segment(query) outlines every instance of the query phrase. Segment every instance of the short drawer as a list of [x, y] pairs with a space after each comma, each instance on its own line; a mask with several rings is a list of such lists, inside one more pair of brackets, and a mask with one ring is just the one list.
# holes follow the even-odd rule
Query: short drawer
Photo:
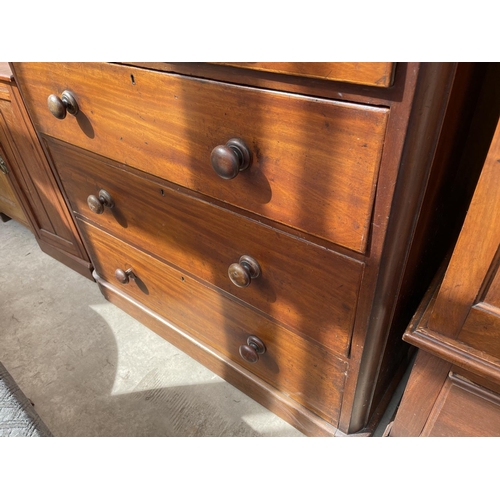
[[379, 62], [228, 62], [226, 63], [214, 63], [222, 65], [250, 69], [256, 71], [261, 71], [333, 81], [337, 81], [379, 87], [389, 87], [392, 83], [393, 75], [395, 67], [395, 63]]
[[[174, 186], [125, 167], [82, 150], [51, 139], [47, 145], [73, 210], [118, 237], [229, 293], [287, 326], [344, 355], [348, 351], [354, 320], [363, 266], [361, 262], [274, 229], [246, 217], [178, 191]], [[244, 288], [235, 286], [228, 277], [229, 267], [246, 254], [256, 259], [261, 269], [261, 275]], [[98, 214], [90, 210], [87, 200], [90, 195], [97, 196], [102, 188], [109, 193], [115, 205]]]
[[[83, 221], [78, 221], [97, 271], [101, 278], [125, 291], [128, 295], [210, 345], [332, 424], [337, 425], [341, 403], [347, 363], [331, 354], [327, 350], [300, 337], [244, 306], [217, 292], [185, 274], [136, 249]], [[240, 346], [248, 345], [247, 338], [254, 335], [264, 343], [266, 350], [255, 363], [246, 362], [239, 354]], [[117, 269], [133, 271], [135, 278], [124, 284], [117, 280], [115, 273]]]
[[[366, 248], [378, 173], [384, 141], [389, 110], [385, 108], [346, 103], [209, 81], [114, 64], [78, 64], [18, 63], [16, 72], [37, 128], [41, 132], [110, 158], [264, 217], [362, 253]], [[249, 166], [230, 180], [218, 177], [211, 163], [212, 152], [219, 146], [229, 147], [232, 139], [241, 139], [249, 149]], [[62, 121], [52, 116], [46, 103], [50, 94], [61, 96], [65, 89], [73, 94], [81, 111], [75, 116], [68, 114]], [[232, 152], [229, 161], [233, 169], [238, 155]]]

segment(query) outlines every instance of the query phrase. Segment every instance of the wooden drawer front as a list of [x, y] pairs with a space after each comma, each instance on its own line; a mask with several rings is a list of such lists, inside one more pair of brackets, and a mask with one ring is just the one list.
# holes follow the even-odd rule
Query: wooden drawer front
[[[42, 132], [244, 209], [359, 252], [365, 251], [388, 114], [388, 109], [325, 100], [213, 82], [112, 64], [50, 64], [20, 63], [16, 68], [22, 86], [38, 130]], [[225, 144], [231, 138], [242, 138], [253, 153], [253, 163], [231, 180], [220, 179], [211, 166], [211, 152], [216, 146]], [[51, 94], [61, 95], [64, 90], [72, 91], [80, 108], [79, 114], [59, 120], [52, 116], [47, 107], [47, 97]]]
[[[207, 287], [183, 273], [130, 246], [83, 221], [79, 222], [98, 274], [108, 282], [123, 289], [129, 295], [175, 324], [203, 340], [230, 358], [333, 424], [337, 424], [347, 364], [330, 354], [324, 349], [303, 339], [256, 313]], [[245, 343], [249, 335], [257, 335], [264, 343], [267, 350], [255, 364], [244, 361], [239, 354], [239, 347]], [[116, 268], [126, 269], [132, 268], [137, 278], [124, 285], [115, 278]]]
[[[118, 167], [82, 150], [51, 140], [49, 148], [73, 210], [105, 228], [119, 238], [143, 249], [228, 292], [290, 327], [303, 333], [341, 354], [347, 353], [353, 324], [363, 265], [357, 261], [296, 238], [214, 205], [181, 193], [164, 182], [147, 179]], [[262, 274], [246, 288], [238, 288], [229, 280], [228, 271], [230, 264], [238, 262], [241, 255], [250, 255], [259, 262]], [[115, 206], [97, 215], [87, 206], [87, 197], [91, 194], [97, 195], [102, 188], [112, 196]]]
[[395, 68], [395, 63], [373, 62], [368, 63], [344, 62], [320, 62], [314, 63], [308, 62], [304, 63], [296, 62], [232, 62], [228, 63], [214, 63], [216, 64], [251, 69], [257, 71], [264, 71], [289, 75], [310, 77], [334, 81], [338, 81], [380, 87], [388, 87], [392, 84], [393, 72]]

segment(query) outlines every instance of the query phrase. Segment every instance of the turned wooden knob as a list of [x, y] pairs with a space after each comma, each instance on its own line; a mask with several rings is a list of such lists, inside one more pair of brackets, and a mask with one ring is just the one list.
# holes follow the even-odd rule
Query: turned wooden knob
[[239, 258], [239, 263], [234, 263], [229, 266], [228, 271], [228, 276], [233, 284], [241, 288], [247, 287], [251, 282], [251, 280], [260, 276], [261, 271], [260, 266], [256, 260], [252, 256], [244, 255]]
[[240, 346], [239, 351], [241, 357], [246, 361], [250, 363], [256, 363], [259, 359], [259, 354], [263, 354], [267, 351], [265, 345], [257, 336], [249, 336], [247, 339], [247, 344]]
[[236, 138], [232, 138], [224, 145], [218, 145], [212, 150], [211, 157], [211, 163], [213, 168], [219, 177], [226, 179], [231, 179], [237, 176], [240, 171], [244, 170], [250, 166], [252, 158], [251, 152], [242, 139]]
[[77, 115], [79, 108], [77, 103], [72, 93], [66, 90], [61, 93], [61, 98], [53, 94], [48, 97], [48, 107], [53, 116], [59, 119], [65, 119], [67, 112], [73, 115]]
[[119, 268], [115, 270], [115, 276], [118, 281], [123, 284], [127, 284], [129, 282], [129, 278], [135, 280], [136, 278], [135, 274], [134, 274], [132, 269], [130, 268], [125, 271]]
[[98, 196], [92, 195], [88, 196], [87, 203], [91, 211], [97, 214], [103, 213], [105, 207], [111, 208], [115, 205], [110, 195], [106, 190], [101, 189], [98, 194]]

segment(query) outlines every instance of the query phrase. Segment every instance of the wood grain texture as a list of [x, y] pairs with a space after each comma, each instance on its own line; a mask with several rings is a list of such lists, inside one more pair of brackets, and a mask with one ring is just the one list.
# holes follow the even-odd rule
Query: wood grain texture
[[500, 360], [500, 315], [498, 310], [492, 310], [489, 304], [479, 303], [471, 309], [459, 334], [457, 340], [469, 346], [496, 358]]
[[[410, 326], [403, 336], [404, 340], [426, 351], [429, 366], [423, 368], [424, 377], [429, 378], [440, 369], [436, 380], [441, 379], [444, 384], [437, 398], [427, 396], [428, 384], [419, 381], [419, 372], [412, 373], [405, 393], [408, 403], [402, 404], [393, 427], [399, 435], [446, 436], [497, 436], [500, 431], [500, 397], [497, 392], [500, 385], [500, 318], [498, 305], [500, 301], [500, 289], [497, 277], [500, 257], [500, 231], [499, 227], [500, 191], [500, 178], [498, 165], [500, 161], [500, 122], [496, 115], [497, 125], [471, 205], [442, 283], [434, 293], [434, 297], [421, 320]], [[480, 386], [452, 375], [447, 379], [443, 374], [451, 365], [464, 377], [480, 382]], [[411, 410], [417, 415], [420, 423], [429, 417], [422, 431], [412, 425]], [[484, 387], [494, 388], [494, 393]], [[423, 401], [424, 409], [420, 409]]]
[[403, 339], [415, 346], [479, 376], [484, 377], [497, 383], [500, 383], [500, 360], [497, 358], [457, 340], [427, 329], [420, 327], [416, 330], [411, 332], [405, 332]]
[[500, 433], [500, 396], [470, 382], [451, 375], [446, 381], [426, 424], [421, 434], [422, 437], [498, 437]]
[[[452, 168], [451, 165], [434, 164], [433, 160], [444, 121], [456, 71], [456, 64], [422, 65], [419, 69], [414, 95], [406, 102], [411, 107], [404, 110], [411, 115], [398, 116], [400, 127], [409, 127], [405, 130], [403, 151], [392, 151], [399, 158], [397, 183], [393, 198], [380, 197], [380, 205], [375, 204], [374, 227], [379, 219], [379, 215], [386, 213], [387, 232], [373, 233], [374, 244], [383, 239], [378, 261], [367, 263], [365, 276], [369, 273], [376, 281], [369, 310], [366, 314], [366, 327], [356, 384], [349, 433], [358, 431], [369, 421], [370, 411], [374, 410], [373, 401], [376, 390], [376, 383], [387, 368], [393, 373], [396, 368], [390, 357], [383, 358], [391, 325], [395, 319], [396, 297], [412, 288], [409, 282], [403, 283], [404, 271], [412, 244], [425, 190], [433, 168]], [[392, 183], [385, 178], [379, 180], [381, 186], [388, 187]], [[353, 337], [353, 346], [356, 341], [356, 330]], [[416, 83], [413, 77], [409, 82]]]
[[[344, 382], [346, 363], [330, 354], [325, 350], [308, 342], [239, 304], [201, 284], [187, 275], [164, 264], [152, 257], [139, 251], [81, 220], [80, 225], [98, 274], [101, 278], [119, 288], [132, 297], [181, 328], [197, 336], [235, 362], [240, 364], [273, 386], [287, 394], [293, 399], [316, 413], [332, 425], [337, 424]], [[251, 364], [243, 362], [238, 352], [240, 346], [246, 344], [248, 335], [257, 335], [264, 343], [267, 350], [257, 363]], [[124, 285], [115, 278], [116, 268], [132, 269], [137, 278]]]
[[[174, 186], [156, 179], [148, 180], [129, 169], [125, 170], [117, 164], [54, 140], [47, 140], [51, 157], [70, 200], [73, 210], [98, 224], [117, 237], [163, 259], [242, 300], [284, 324], [343, 355], [347, 353], [355, 316], [357, 297], [363, 269], [362, 263], [283, 233], [214, 205], [178, 192]], [[261, 275], [245, 288], [236, 287], [228, 277], [228, 269], [243, 255], [251, 255], [261, 266]], [[96, 215], [87, 205], [88, 195], [97, 195], [100, 189], [105, 189], [113, 199], [114, 207]]]
[[492, 263], [490, 270], [489, 275], [486, 279], [490, 278], [486, 284], [486, 289], [484, 293], [484, 299], [482, 299], [482, 302], [489, 305], [492, 309], [492, 313], [498, 315], [500, 314], [500, 240], [499, 243], [499, 247], [497, 251], [497, 254]]
[[[260, 215], [360, 252], [365, 250], [388, 113], [387, 109], [331, 101], [212, 82], [117, 65], [95, 64], [47, 64], [17, 63], [14, 68], [38, 129], [45, 133]], [[234, 137], [242, 138], [253, 151], [253, 164], [236, 178], [229, 181], [221, 180], [210, 166], [210, 151]], [[46, 104], [48, 94], [59, 94], [66, 89], [74, 93], [81, 110], [78, 116], [57, 120], [51, 115]]]
[[212, 64], [217, 64], [250, 69], [257, 71], [262, 71], [330, 80], [381, 87], [388, 87], [392, 84], [392, 80], [395, 64], [391, 63], [364, 62], [360, 63], [352, 62], [309, 62], [305, 63], [295, 62], [221, 62]]
[[[496, 348], [498, 341], [490, 337], [495, 337], [497, 330], [493, 329], [490, 334], [486, 331], [474, 331], [474, 325], [477, 330], [482, 329], [471, 322], [471, 331], [464, 331], [464, 338], [453, 339], [429, 328], [429, 321], [433, 313], [443, 278], [447, 268], [444, 264], [437, 274], [426, 295], [419, 307], [403, 336], [403, 340], [429, 353], [433, 356], [459, 368], [484, 379], [500, 383], [500, 360], [494, 356], [486, 353], [484, 348], [488, 348], [488, 344], [481, 344], [481, 340], [488, 339], [492, 350]], [[479, 315], [479, 326], [489, 325], [483, 317]], [[485, 312], [487, 319], [491, 319], [489, 312]], [[476, 312], [480, 314], [480, 309]]]
[[413, 367], [393, 424], [390, 433], [390, 437], [416, 437], [420, 435], [424, 427], [445, 382], [447, 376], [451, 367], [450, 363], [443, 360], [424, 351], [419, 351]]
[[429, 328], [451, 337], [456, 337], [461, 329], [470, 309], [478, 296], [500, 244], [500, 168], [500, 122], [499, 122], [475, 192], [466, 218], [441, 288], [431, 317], [429, 321]]

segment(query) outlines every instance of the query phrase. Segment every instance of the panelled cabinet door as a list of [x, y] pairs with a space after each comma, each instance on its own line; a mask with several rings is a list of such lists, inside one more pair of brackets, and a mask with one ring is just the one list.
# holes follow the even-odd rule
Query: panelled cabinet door
[[12, 186], [12, 181], [10, 177], [11, 173], [9, 167], [4, 159], [6, 157], [0, 146], [0, 220], [7, 220], [11, 217], [31, 229], [31, 226], [22, 208], [18, 198]]
[[[28, 226], [33, 232], [41, 249], [48, 254], [90, 279], [91, 279], [91, 264], [56, 179], [43, 150], [26, 109], [16, 83], [12, 80], [10, 68], [6, 63], [0, 63], [0, 155], [6, 167], [0, 165], [0, 203], [0, 212]], [[16, 196], [17, 200], [12, 197], [12, 188]], [[10, 190], [5, 181], [10, 184]]]
[[428, 325], [430, 329], [500, 359], [500, 132], [499, 120], [468, 214], [439, 292]]

